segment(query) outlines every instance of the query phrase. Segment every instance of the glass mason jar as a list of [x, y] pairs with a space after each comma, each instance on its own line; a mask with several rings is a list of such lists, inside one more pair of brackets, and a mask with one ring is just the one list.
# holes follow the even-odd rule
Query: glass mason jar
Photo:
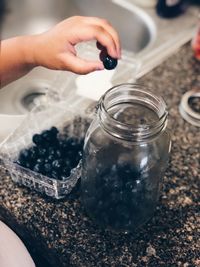
[[166, 129], [168, 116], [165, 103], [162, 98], [151, 93], [148, 89], [143, 86], [134, 84], [121, 84], [110, 89], [101, 98], [96, 116], [88, 130], [86, 135], [83, 155], [81, 183], [81, 188], [82, 200], [87, 212], [97, 223], [106, 228], [110, 228], [118, 231], [129, 232], [133, 231], [150, 219], [154, 212], [159, 196], [162, 183], [162, 179], [168, 160], [170, 149], [170, 135]]

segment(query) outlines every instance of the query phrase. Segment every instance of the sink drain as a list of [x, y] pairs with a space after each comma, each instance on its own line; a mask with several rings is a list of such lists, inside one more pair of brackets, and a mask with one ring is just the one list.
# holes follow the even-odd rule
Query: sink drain
[[38, 103], [42, 98], [46, 95], [47, 91], [51, 89], [51, 85], [48, 81], [44, 80], [32, 79], [23, 80], [23, 79], [15, 82], [0, 90], [0, 114], [20, 115], [29, 113]]
[[33, 92], [30, 92], [26, 95], [23, 96], [21, 100], [21, 104], [24, 109], [28, 111], [31, 111], [34, 106], [35, 106], [37, 101], [47, 93], [41, 91], [37, 91], [37, 89], [34, 90], [31, 91]]

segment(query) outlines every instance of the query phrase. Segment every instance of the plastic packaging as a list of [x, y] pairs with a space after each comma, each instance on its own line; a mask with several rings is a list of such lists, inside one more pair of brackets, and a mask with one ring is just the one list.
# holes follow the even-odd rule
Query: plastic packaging
[[28, 115], [20, 126], [3, 144], [1, 148], [1, 158], [2, 158], [6, 168], [10, 173], [13, 181], [25, 186], [54, 198], [59, 199], [70, 193], [80, 177], [80, 162], [76, 167], [71, 170], [69, 177], [62, 181], [51, 178], [23, 167], [15, 163], [18, 158], [20, 151], [29, 147], [32, 145], [32, 137], [35, 133], [39, 133], [44, 130], [48, 129], [52, 126], [56, 126], [62, 135], [66, 135], [70, 137], [84, 138], [87, 129], [90, 123], [92, 115], [90, 113], [86, 114], [80, 110], [74, 108], [75, 105], [81, 105], [81, 103], [73, 103], [74, 105], [68, 105], [66, 109], [66, 102], [57, 102], [55, 103], [42, 104], [37, 107]]

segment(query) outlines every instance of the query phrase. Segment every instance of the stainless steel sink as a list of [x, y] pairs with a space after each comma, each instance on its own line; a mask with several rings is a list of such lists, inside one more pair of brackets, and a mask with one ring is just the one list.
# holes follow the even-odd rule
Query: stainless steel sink
[[[105, 18], [110, 21], [119, 33], [122, 43], [123, 53], [131, 59], [135, 58], [142, 62], [140, 70], [136, 75], [140, 77], [157, 65], [184, 43], [191, 39], [194, 33], [196, 26], [198, 9], [192, 6], [184, 15], [172, 20], [161, 19], [156, 14], [155, 9], [143, 9], [134, 5], [132, 0], [50, 0], [43, 0], [39, 1], [31, 0], [9, 0], [9, 8], [10, 12], [7, 16], [3, 28], [3, 38], [12, 37], [18, 35], [40, 33], [48, 29], [63, 19], [74, 15], [97, 16]], [[56, 78], [57, 72], [38, 67], [29, 74], [4, 88], [0, 92], [0, 114], [8, 114], [13, 115], [26, 114], [34, 104], [37, 99], [42, 97], [51, 86], [61, 86], [56, 83]]]
[[[29, 34], [34, 34], [42, 32], [48, 29], [63, 19], [75, 15], [94, 16], [103, 17], [110, 21], [119, 33], [122, 43], [123, 50], [129, 51], [135, 55], [150, 45], [155, 39], [155, 25], [152, 19], [141, 9], [130, 10], [113, 1], [105, 0], [86, 0], [82, 1], [78, 0], [58, 0], [43, 0], [36, 4], [35, 0], [9, 0], [9, 6], [10, 13], [7, 16], [3, 27], [2, 38], [7, 38], [18, 35]], [[44, 69], [45, 68], [38, 68], [25, 77], [11, 84], [0, 91], [0, 113], [13, 114], [20, 114], [28, 112], [32, 105], [30, 102], [43, 95], [47, 88], [49, 88], [56, 77], [57, 72]]]
[[139, 9], [130, 11], [122, 6], [109, 0], [72, 0], [74, 1], [68, 0], [43, 0], [36, 4], [35, 0], [10, 0], [11, 10], [12, 13], [7, 17], [7, 21], [4, 26], [3, 36], [7, 37], [19, 34], [25, 34], [42, 32], [62, 19], [75, 15], [94, 16], [102, 17], [110, 21], [111, 23], [118, 31], [122, 41], [122, 45], [124, 49], [137, 53], [147, 46], [151, 41], [154, 35], [155, 27], [152, 20], [143, 10]]

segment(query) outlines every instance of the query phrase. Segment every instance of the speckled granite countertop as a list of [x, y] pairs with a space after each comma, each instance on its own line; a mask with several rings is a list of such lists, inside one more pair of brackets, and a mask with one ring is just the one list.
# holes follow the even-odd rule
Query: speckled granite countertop
[[190, 125], [180, 117], [178, 107], [181, 97], [186, 91], [196, 87], [200, 89], [200, 64], [193, 59], [190, 45], [184, 45], [179, 51], [158, 67], [140, 80], [156, 92], [164, 97], [169, 109], [169, 126], [171, 130], [173, 143], [170, 163], [164, 179], [164, 189], [154, 217], [143, 229], [137, 237], [130, 235], [115, 234], [98, 229], [86, 215], [79, 199], [79, 189], [63, 201], [55, 201], [41, 197], [36, 193], [24, 188], [20, 188], [12, 182], [9, 176], [4, 170], [0, 170], [0, 217], [16, 231], [26, 243], [32, 254], [40, 259], [41, 266], [67, 267], [72, 266], [95, 267], [100, 266], [133, 267], [148, 266], [157, 267], [161, 266], [168, 267], [179, 266], [183, 267], [200, 266], [200, 192], [200, 129]]

